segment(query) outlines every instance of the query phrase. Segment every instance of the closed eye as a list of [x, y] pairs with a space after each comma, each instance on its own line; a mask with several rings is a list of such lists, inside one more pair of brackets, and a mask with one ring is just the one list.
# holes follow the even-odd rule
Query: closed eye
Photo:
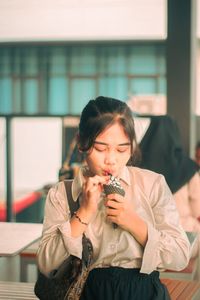
[[102, 152], [106, 150], [107, 148], [107, 146], [98, 144], [99, 145], [95, 145], [94, 148], [96, 150], [99, 152]]
[[127, 151], [128, 149], [129, 151], [130, 146], [128, 145], [121, 145], [123, 146], [118, 146], [117, 149], [118, 152], [122, 153]]

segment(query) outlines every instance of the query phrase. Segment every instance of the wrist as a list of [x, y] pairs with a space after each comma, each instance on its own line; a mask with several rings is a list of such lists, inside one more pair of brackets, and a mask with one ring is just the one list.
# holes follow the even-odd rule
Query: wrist
[[84, 222], [80, 217], [77, 212], [74, 212], [74, 217], [83, 225], [87, 226], [89, 223]]
[[74, 213], [74, 217], [78, 220], [79, 220], [79, 222], [85, 225], [88, 225], [90, 222], [92, 218], [93, 214], [93, 213], [89, 211], [82, 207], [81, 207]]

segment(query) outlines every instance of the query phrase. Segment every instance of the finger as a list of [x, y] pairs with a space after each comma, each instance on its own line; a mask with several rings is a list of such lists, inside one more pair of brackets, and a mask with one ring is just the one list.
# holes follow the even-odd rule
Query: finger
[[114, 200], [118, 202], [124, 202], [124, 197], [121, 195], [114, 193], [116, 194], [110, 194], [106, 196], [107, 199]]
[[97, 179], [99, 182], [99, 183], [103, 184], [107, 183], [110, 179], [110, 176], [105, 175], [107, 176], [103, 176], [95, 175], [93, 178]]
[[98, 190], [102, 192], [103, 188], [103, 184], [104, 184], [108, 181], [106, 181], [108, 176], [104, 176], [104, 178], [103, 178], [99, 176], [93, 176], [95, 177], [90, 177], [86, 180], [85, 185], [85, 189], [88, 193], [90, 191], [92, 192]]
[[107, 220], [112, 223], [116, 223], [117, 225], [118, 221], [117, 218], [113, 216], [107, 216]]
[[113, 216], [107, 216], [107, 218], [106, 218], [109, 223], [111, 223], [119, 225], [120, 223], [117, 217]]
[[111, 208], [107, 208], [106, 211], [107, 216], [110, 217], [115, 217], [120, 213], [115, 209]]
[[109, 176], [100, 176], [96, 175], [92, 177], [88, 177], [86, 181], [86, 188], [89, 189], [93, 187], [94, 186], [100, 185], [101, 186], [106, 183], [107, 183], [107, 182], [109, 178]]
[[108, 200], [107, 202], [106, 200], [105, 206], [108, 207], [115, 209], [121, 209], [122, 208], [121, 203], [120, 203], [115, 200]]
[[98, 190], [101, 192], [101, 191], [98, 185], [96, 184], [91, 184], [93, 183], [88, 184], [84, 183], [86, 184], [83, 184], [82, 190], [83, 194], [84, 194], [88, 197], [89, 196], [93, 193]]
[[85, 189], [86, 193], [91, 192], [95, 190], [97, 190], [98, 186], [98, 182], [89, 180], [85, 183]]
[[91, 186], [88, 190], [89, 195], [90, 194], [97, 191], [100, 192], [101, 192], [102, 188], [99, 184], [95, 184], [91, 185]]

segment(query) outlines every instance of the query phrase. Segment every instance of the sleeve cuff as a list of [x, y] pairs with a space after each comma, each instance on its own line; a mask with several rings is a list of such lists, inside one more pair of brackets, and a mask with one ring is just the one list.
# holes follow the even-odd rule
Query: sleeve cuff
[[71, 227], [69, 222], [64, 222], [66, 223], [61, 224], [58, 228], [62, 236], [64, 244], [66, 248], [70, 255], [72, 255], [76, 256], [80, 258], [82, 258], [82, 235], [76, 238], [71, 236]]
[[147, 224], [148, 226], [148, 239], [145, 247], [144, 250], [141, 268], [140, 272], [143, 273], [149, 274], [153, 271], [156, 270], [157, 265], [159, 265], [158, 261], [159, 261], [158, 253], [159, 237], [157, 230], [150, 225], [152, 224]]

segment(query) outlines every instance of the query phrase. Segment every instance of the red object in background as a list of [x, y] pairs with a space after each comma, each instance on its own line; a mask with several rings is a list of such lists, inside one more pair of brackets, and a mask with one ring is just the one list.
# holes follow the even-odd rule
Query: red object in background
[[[15, 215], [22, 211], [33, 204], [34, 203], [38, 201], [41, 197], [42, 193], [40, 192], [33, 192], [29, 194], [21, 199], [14, 201], [13, 206], [13, 214], [15, 214]], [[0, 221], [5, 221], [6, 219], [6, 203], [0, 203]]]

